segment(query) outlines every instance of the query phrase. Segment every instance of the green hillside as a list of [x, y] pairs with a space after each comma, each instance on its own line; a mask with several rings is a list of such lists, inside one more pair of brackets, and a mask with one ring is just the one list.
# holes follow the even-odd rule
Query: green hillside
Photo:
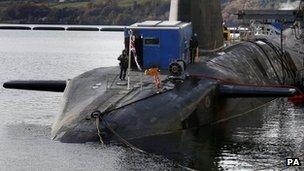
[[115, 24], [119, 24], [124, 25], [148, 19], [167, 19], [170, 6], [170, 0], [140, 0], [136, 1], [132, 0], [100, 0], [89, 2], [91, 1], [75, 1], [77, 2], [67, 1], [62, 2], [54, 1], [41, 1], [37, 2], [33, 1], [0, 1], [0, 23], [20, 23], [53, 24], [92, 24], [96, 25]]
[[[0, 23], [12, 23], [45, 24], [81, 24], [104, 25], [108, 24], [111, 25], [128, 25], [138, 21], [158, 19], [163, 20], [167, 19], [169, 15], [170, 4], [170, 0], [55, 0], [0, 0]], [[222, 0], [223, 18], [225, 22], [236, 22], [236, 17], [234, 14], [241, 9], [259, 9], [278, 8], [282, 2], [287, 2], [287, 0]], [[297, 0], [289, 0], [289, 2], [293, 2]]]

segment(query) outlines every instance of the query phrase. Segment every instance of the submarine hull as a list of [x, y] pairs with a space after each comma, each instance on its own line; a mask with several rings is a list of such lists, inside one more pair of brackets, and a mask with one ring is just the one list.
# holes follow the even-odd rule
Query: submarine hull
[[[99, 141], [97, 130], [100, 130], [100, 135], [105, 142], [121, 142], [122, 140], [135, 140], [157, 135], [170, 134], [185, 129], [189, 129], [215, 123], [222, 122], [226, 120], [241, 116], [253, 110], [260, 109], [275, 98], [275, 96], [263, 97], [251, 97], [241, 98], [224, 96], [221, 92], [220, 85], [227, 84], [249, 86], [278, 86], [294, 84], [298, 66], [293, 62], [295, 58], [299, 60], [304, 57], [300, 55], [294, 56], [288, 53], [284, 54], [279, 51], [279, 45], [264, 38], [249, 42], [245, 42], [237, 44], [215, 54], [211, 57], [201, 57], [200, 61], [188, 67], [188, 76], [183, 80], [173, 81], [169, 81], [166, 74], [162, 74], [163, 85], [166, 89], [158, 94], [153, 84], [153, 81], [149, 78], [145, 78], [143, 86], [140, 87], [136, 86], [129, 90], [123, 88], [113, 89], [109, 89], [107, 76], [120, 71], [117, 67], [101, 68], [96, 69], [83, 74], [70, 81], [67, 85], [63, 100], [63, 107], [62, 112], [57, 121], [53, 126], [52, 134], [55, 139], [64, 142], [76, 142]], [[97, 111], [101, 111], [100, 122], [97, 122], [91, 114]]]

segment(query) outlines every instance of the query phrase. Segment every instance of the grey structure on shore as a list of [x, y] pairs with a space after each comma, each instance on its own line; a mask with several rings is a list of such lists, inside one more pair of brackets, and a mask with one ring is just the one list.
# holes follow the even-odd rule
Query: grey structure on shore
[[178, 20], [186, 22], [192, 22], [193, 26], [194, 32], [198, 34], [199, 46], [202, 49], [207, 50], [211, 50], [216, 49], [223, 46], [223, 34], [222, 21], [223, 23], [221, 12], [220, 0], [171, 0], [170, 20]]

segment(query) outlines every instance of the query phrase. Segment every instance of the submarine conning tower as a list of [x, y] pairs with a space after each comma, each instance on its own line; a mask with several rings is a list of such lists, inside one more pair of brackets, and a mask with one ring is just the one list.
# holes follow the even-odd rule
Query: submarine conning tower
[[192, 22], [193, 28], [193, 33], [196, 33], [198, 36], [199, 45], [200, 49], [207, 50], [214, 50], [219, 48], [223, 46], [223, 30], [222, 25], [223, 21], [221, 13], [221, 9], [220, 0], [171, 0], [171, 4], [170, 15], [169, 20], [173, 20], [187, 22]]

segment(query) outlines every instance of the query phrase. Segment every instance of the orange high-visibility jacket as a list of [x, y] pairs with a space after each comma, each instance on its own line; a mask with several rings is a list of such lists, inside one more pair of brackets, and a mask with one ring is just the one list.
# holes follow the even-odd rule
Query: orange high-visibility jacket
[[159, 72], [160, 72], [158, 68], [152, 68], [150, 69], [145, 71], [145, 74], [148, 75], [155, 77], [155, 76], [159, 76]]

